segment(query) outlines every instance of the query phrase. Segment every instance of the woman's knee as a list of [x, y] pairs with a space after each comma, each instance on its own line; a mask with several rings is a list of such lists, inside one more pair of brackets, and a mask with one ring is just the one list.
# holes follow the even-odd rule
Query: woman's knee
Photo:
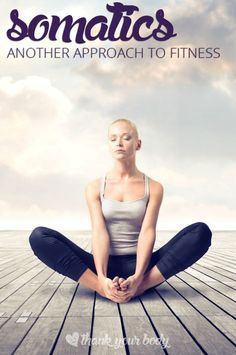
[[43, 240], [42, 236], [46, 234], [45, 233], [46, 227], [39, 226], [39, 227], [34, 228], [29, 237], [29, 242], [32, 249], [35, 250], [42, 244]]
[[208, 225], [204, 222], [196, 222], [196, 229], [197, 229], [199, 233], [198, 234], [198, 238], [199, 238], [198, 242], [209, 247], [211, 245], [212, 233], [212, 232]]

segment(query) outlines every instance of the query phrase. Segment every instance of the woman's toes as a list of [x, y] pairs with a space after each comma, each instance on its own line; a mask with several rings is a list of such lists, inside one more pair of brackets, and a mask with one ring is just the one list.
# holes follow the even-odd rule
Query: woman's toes
[[115, 276], [112, 281], [113, 281], [114, 286], [118, 288], [120, 288], [119, 283], [119, 277], [117, 276]]
[[123, 278], [119, 278], [119, 282], [118, 280], [119, 284], [120, 286], [122, 282], [122, 281], [126, 280]]
[[119, 278], [119, 284], [121, 289], [123, 290], [127, 290], [127, 286], [124, 286], [122, 287], [121, 283], [123, 283], [121, 282], [126, 280], [123, 278]]
[[114, 282], [112, 283], [118, 283], [119, 279], [119, 277], [117, 276], [115, 276], [112, 281]]

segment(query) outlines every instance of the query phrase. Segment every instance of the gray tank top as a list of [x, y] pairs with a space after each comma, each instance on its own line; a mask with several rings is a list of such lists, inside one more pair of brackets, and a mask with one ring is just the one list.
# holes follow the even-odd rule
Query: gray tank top
[[103, 215], [110, 238], [110, 255], [123, 255], [136, 254], [137, 250], [137, 245], [138, 239], [149, 198], [149, 187], [148, 178], [144, 173], [144, 183], [145, 189], [144, 196], [141, 198], [129, 201], [121, 201], [104, 198], [104, 194], [106, 181], [106, 174], [104, 174], [101, 179], [100, 191], [100, 195]]

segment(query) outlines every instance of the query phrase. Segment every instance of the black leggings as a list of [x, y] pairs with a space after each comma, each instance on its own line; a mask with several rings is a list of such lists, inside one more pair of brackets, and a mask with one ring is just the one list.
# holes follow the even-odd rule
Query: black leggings
[[[97, 274], [92, 254], [84, 250], [63, 235], [57, 231], [46, 227], [36, 227], [29, 236], [29, 243], [35, 255], [44, 263], [49, 267], [61, 274], [66, 276], [75, 281], [78, 281], [80, 277], [88, 268]], [[211, 243], [212, 233], [207, 224], [203, 222], [196, 222], [184, 228], [180, 231], [161, 248], [153, 252], [148, 266], [145, 272], [146, 273], [154, 266], [156, 265], [166, 280], [167, 279], [190, 266], [202, 257], [207, 251]], [[136, 254], [128, 255], [110, 255], [108, 260], [107, 277], [112, 278], [117, 276], [126, 278], [135, 273], [136, 261]]]

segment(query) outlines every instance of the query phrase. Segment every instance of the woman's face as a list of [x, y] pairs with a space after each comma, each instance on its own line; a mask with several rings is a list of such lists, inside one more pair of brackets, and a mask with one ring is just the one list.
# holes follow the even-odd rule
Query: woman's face
[[122, 159], [134, 157], [137, 149], [139, 149], [141, 145], [141, 140], [137, 138], [137, 137], [134, 130], [133, 129], [128, 123], [124, 122], [119, 122], [112, 124], [109, 130], [109, 148], [112, 155], [115, 159]]

